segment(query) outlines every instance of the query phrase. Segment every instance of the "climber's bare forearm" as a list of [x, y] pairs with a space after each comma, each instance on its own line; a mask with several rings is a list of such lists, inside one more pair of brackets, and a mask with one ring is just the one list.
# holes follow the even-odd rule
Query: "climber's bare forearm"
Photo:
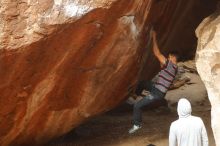
[[152, 32], [153, 42], [153, 52], [157, 59], [159, 60], [160, 64], [165, 64], [166, 59], [162, 53], [161, 53], [159, 48], [158, 45], [156, 37], [156, 35], [155, 31]]

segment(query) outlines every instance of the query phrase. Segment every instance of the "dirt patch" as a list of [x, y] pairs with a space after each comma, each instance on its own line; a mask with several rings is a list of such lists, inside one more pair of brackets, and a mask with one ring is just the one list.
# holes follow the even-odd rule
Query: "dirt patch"
[[[131, 126], [132, 114], [132, 106], [124, 105], [119, 108], [111, 112], [105, 114], [101, 116], [95, 118], [91, 120], [77, 128], [73, 131], [66, 135], [50, 143], [51, 146], [146, 146], [149, 144], [153, 144], [157, 146], [168, 146], [168, 141], [169, 127], [172, 121], [176, 120], [178, 118], [175, 111], [169, 111], [163, 107], [151, 110], [145, 110], [143, 113], [143, 126], [141, 130], [134, 134], [128, 134], [128, 130]], [[200, 110], [205, 105], [198, 105], [198, 111], [194, 109], [193, 115], [202, 117], [207, 129], [210, 143], [210, 146], [214, 146], [213, 136], [210, 125], [210, 110]]]

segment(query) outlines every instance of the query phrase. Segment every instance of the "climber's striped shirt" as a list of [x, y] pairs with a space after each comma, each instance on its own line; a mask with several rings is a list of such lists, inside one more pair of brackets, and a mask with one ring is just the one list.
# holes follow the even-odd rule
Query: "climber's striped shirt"
[[177, 65], [173, 64], [171, 61], [167, 60], [166, 59], [166, 63], [159, 73], [158, 76], [158, 78], [155, 84], [155, 88], [159, 89], [161, 92], [166, 93], [173, 81], [176, 75], [177, 71]]

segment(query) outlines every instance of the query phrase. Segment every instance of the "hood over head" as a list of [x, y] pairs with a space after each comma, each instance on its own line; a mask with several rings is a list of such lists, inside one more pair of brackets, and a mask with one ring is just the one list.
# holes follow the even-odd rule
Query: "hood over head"
[[179, 116], [179, 118], [184, 118], [190, 116], [192, 111], [191, 105], [189, 101], [185, 98], [181, 98], [178, 103], [177, 111]]

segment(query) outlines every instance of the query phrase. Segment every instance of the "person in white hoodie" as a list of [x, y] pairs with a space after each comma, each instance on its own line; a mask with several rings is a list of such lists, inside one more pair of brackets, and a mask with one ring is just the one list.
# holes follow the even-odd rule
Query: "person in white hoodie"
[[200, 117], [192, 116], [191, 113], [192, 111], [190, 102], [187, 99], [183, 98], [179, 100], [177, 110], [179, 117], [179, 119], [173, 122], [172, 123], [170, 127], [169, 138], [169, 146], [208, 146], [208, 139], [206, 129], [202, 120]]

